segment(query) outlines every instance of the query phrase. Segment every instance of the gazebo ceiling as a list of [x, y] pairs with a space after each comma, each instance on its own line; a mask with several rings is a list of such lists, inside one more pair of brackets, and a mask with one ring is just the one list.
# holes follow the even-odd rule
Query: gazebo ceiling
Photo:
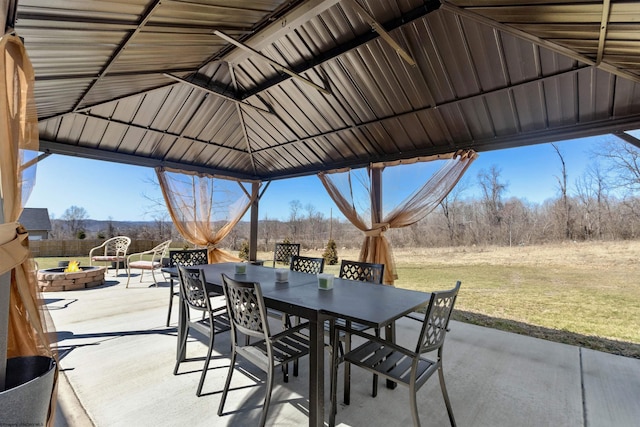
[[15, 32], [23, 38], [35, 70], [41, 146], [44, 151], [147, 166], [165, 166], [242, 178], [269, 180], [311, 174], [327, 169], [364, 166], [369, 163], [449, 152], [469, 148], [482, 151], [609, 133], [619, 133], [640, 127], [640, 2], [630, 1], [379, 0], [130, 0], [115, 1], [20, 0], [15, 7]]

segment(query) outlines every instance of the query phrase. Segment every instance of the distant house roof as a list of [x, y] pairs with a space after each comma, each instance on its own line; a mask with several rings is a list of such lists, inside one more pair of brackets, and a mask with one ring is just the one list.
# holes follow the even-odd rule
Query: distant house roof
[[18, 221], [28, 230], [37, 231], [51, 231], [52, 228], [47, 208], [24, 208], [24, 209]]

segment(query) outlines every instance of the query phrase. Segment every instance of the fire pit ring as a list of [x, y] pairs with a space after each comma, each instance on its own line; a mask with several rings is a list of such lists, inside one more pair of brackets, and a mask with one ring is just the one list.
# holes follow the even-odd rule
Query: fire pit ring
[[62, 267], [39, 270], [37, 276], [38, 286], [42, 292], [53, 291], [63, 291], [84, 289], [105, 284], [105, 267], [101, 266], [86, 266], [79, 267], [80, 271], [72, 272], [64, 272], [65, 268]]

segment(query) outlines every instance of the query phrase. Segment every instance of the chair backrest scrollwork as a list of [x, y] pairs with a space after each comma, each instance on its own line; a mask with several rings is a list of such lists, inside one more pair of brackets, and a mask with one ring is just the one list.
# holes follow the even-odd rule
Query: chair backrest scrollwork
[[455, 303], [461, 283], [458, 281], [453, 289], [446, 291], [441, 291], [433, 292], [426, 312], [416, 352], [421, 353], [429, 352], [440, 348], [444, 342], [449, 322]]
[[211, 307], [209, 297], [205, 285], [206, 281], [204, 271], [199, 269], [178, 266], [178, 273], [181, 291], [185, 302], [192, 309], [207, 312], [211, 311]]
[[342, 260], [339, 273], [339, 277], [345, 279], [370, 282], [381, 284], [383, 280], [384, 270], [384, 264], [380, 264], [370, 263]]
[[290, 270], [295, 271], [314, 274], [322, 273], [324, 268], [324, 258], [319, 258], [299, 256], [292, 256], [290, 264]]
[[171, 250], [169, 254], [169, 266], [171, 267], [180, 266], [192, 266], [206, 264], [208, 263], [208, 251], [205, 247], [205, 249], [179, 250]]
[[227, 310], [230, 316], [233, 329], [235, 330], [233, 336], [236, 336], [235, 332], [239, 332], [249, 336], [267, 340], [270, 336], [269, 327], [266, 317], [266, 308], [259, 283], [236, 281], [223, 274], [223, 288], [227, 305]]
[[289, 264], [292, 256], [298, 256], [300, 253], [300, 244], [290, 243], [276, 243], [274, 250], [274, 268], [276, 265], [276, 263], [280, 263]]

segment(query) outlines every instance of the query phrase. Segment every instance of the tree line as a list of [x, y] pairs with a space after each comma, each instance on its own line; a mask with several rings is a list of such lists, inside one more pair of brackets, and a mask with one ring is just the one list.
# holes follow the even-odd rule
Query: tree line
[[[636, 239], [640, 231], [640, 149], [627, 143], [610, 141], [603, 144], [598, 152], [593, 153], [594, 161], [581, 176], [574, 178], [568, 176], [564, 154], [553, 144], [557, 158], [557, 194], [542, 203], [532, 203], [518, 197], [507, 197], [508, 183], [502, 178], [500, 167], [496, 164], [472, 177], [464, 177], [436, 209], [419, 222], [409, 227], [389, 230], [387, 235], [393, 245], [409, 247], [485, 245], [526, 245], [568, 241]], [[329, 218], [310, 204], [304, 206], [296, 199], [289, 202], [289, 217], [282, 220], [263, 217], [259, 222], [258, 250], [271, 251], [275, 243], [285, 240], [301, 243], [307, 249], [323, 249], [331, 238], [339, 248], [354, 248], [359, 246], [363, 239], [362, 233], [344, 219]], [[120, 230], [115, 222], [108, 222], [106, 227], [97, 234], [98, 239], [124, 234], [133, 238], [182, 240], [167, 217], [158, 216], [154, 221]], [[87, 218], [85, 209], [73, 206], [58, 220], [54, 221], [54, 238], [80, 238]], [[241, 221], [220, 245], [232, 250], [239, 250], [249, 237], [249, 224]]]

